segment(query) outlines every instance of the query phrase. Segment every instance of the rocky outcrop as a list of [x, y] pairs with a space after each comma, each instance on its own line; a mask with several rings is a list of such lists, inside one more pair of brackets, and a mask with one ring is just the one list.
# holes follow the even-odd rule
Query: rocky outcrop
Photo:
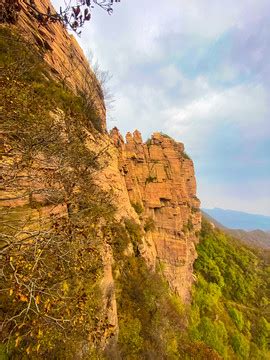
[[[196, 185], [192, 161], [185, 156], [184, 145], [156, 132], [147, 143], [143, 143], [140, 133], [136, 130], [133, 135], [128, 133], [125, 142], [117, 130], [112, 130], [112, 139], [117, 149], [112, 145], [106, 134], [95, 139], [90, 133], [88, 139], [89, 147], [102, 152], [106, 158], [107, 164], [97, 175], [97, 180], [102, 188], [114, 192], [116, 205], [118, 209], [117, 216], [119, 220], [125, 217], [132, 217], [136, 222], [140, 221], [130, 203], [139, 203], [143, 205], [144, 211], [141, 217], [146, 229], [152, 218], [155, 225], [155, 230], [150, 230], [145, 233], [144, 245], [141, 250], [148, 262], [150, 267], [155, 268], [161, 264], [172, 288], [184, 298], [188, 298], [189, 289], [192, 282], [192, 265], [196, 255], [194, 247], [196, 240], [196, 233], [200, 228], [200, 221], [199, 202], [196, 196]], [[59, 22], [51, 23], [42, 25], [30, 15], [26, 0], [20, 0], [21, 9], [17, 25], [24, 37], [43, 50], [44, 59], [51, 68], [53, 76], [63, 81], [77, 94], [82, 93], [87, 94], [94, 102], [99, 112], [101, 127], [106, 130], [106, 115], [102, 92], [100, 86], [75, 38], [68, 33]], [[40, 11], [46, 12], [48, 6], [54, 11], [49, 0], [35, 2]]]
[[184, 145], [175, 141], [167, 136], [159, 133], [154, 133], [147, 142], [143, 143], [141, 135], [137, 130], [133, 134], [127, 133], [125, 142], [115, 127], [111, 132], [111, 136], [119, 151], [119, 165], [120, 171], [125, 181], [130, 200], [133, 206], [144, 209], [140, 217], [145, 229], [145, 241], [140, 250], [152, 268], [161, 267], [172, 289], [181, 296], [184, 300], [188, 300], [192, 281], [192, 267], [196, 256], [195, 245], [197, 241], [196, 233], [200, 230], [201, 222], [200, 203], [196, 195], [196, 183], [193, 164], [184, 151]]
[[[6, 181], [1, 194], [3, 211], [5, 215], [24, 220], [26, 218], [35, 223], [42, 218], [42, 226], [51, 217], [67, 217], [70, 211], [68, 196], [56, 196], [61, 188], [66, 195], [66, 178], [71, 172], [70, 166], [65, 165], [62, 185], [54, 175], [62, 172], [62, 153], [68, 140], [75, 132], [68, 133], [67, 124], [81, 127], [80, 141], [75, 142], [79, 152], [83, 143], [85, 149], [83, 154], [89, 154], [88, 149], [95, 154], [94, 159], [98, 159], [98, 170], [94, 172], [90, 182], [74, 177], [74, 194], [78, 194], [75, 185], [79, 179], [86, 197], [90, 192], [92, 179], [104, 193], [109, 195], [116, 210], [113, 221], [123, 224], [125, 219], [131, 219], [141, 226], [142, 241], [138, 246], [140, 255], [144, 257], [151, 270], [161, 270], [170, 285], [171, 289], [185, 301], [189, 301], [191, 285], [193, 281], [192, 268], [196, 256], [195, 245], [197, 241], [196, 233], [200, 230], [201, 218], [199, 207], [200, 203], [196, 196], [196, 184], [193, 163], [184, 152], [184, 145], [160, 133], [156, 133], [144, 144], [140, 132], [128, 133], [125, 141], [116, 128], [112, 130], [110, 136], [106, 131], [106, 116], [102, 90], [83, 53], [75, 40], [59, 22], [41, 25], [29, 12], [26, 1], [20, 0], [21, 8], [16, 26], [21, 34], [38, 50], [50, 68], [52, 77], [63, 82], [76, 94], [84, 94], [98, 111], [101, 127], [103, 131], [99, 132], [84, 123], [78, 123], [72, 114], [67, 115], [64, 110], [51, 103], [48, 112], [42, 121], [51, 123], [46, 128], [47, 138], [51, 138], [49, 129], [59, 128], [55, 142], [61, 143], [62, 148], [52, 156], [45, 156], [45, 148], [36, 152], [30, 162], [20, 168], [15, 165], [20, 162], [24, 148], [16, 153], [16, 146], [12, 148], [4, 133], [0, 142], [2, 161]], [[105, 323], [100, 319], [101, 346], [105, 347], [108, 342], [117, 339], [118, 331], [118, 319], [113, 268], [115, 261], [110, 243], [100, 230], [99, 239], [101, 243], [100, 251], [103, 272], [100, 284], [104, 304], [103, 309]], [[41, 11], [45, 11], [50, 4], [49, 0], [35, 0], [37, 5]], [[74, 170], [79, 162], [87, 159], [71, 152], [77, 161]], [[133, 247], [127, 247], [126, 254], [135, 256]]]
[[[71, 90], [77, 94], [83, 94], [94, 103], [99, 113], [100, 119], [100, 124], [103, 130], [106, 128], [106, 111], [101, 87], [94, 74], [82, 50], [74, 37], [70, 35], [60, 22], [50, 22], [46, 24], [42, 24], [30, 14], [30, 9], [27, 5], [28, 1], [24, 0], [18, 0], [21, 8], [16, 26], [20, 28], [20, 33], [32, 44], [38, 46], [42, 51], [45, 60], [52, 70], [52, 75], [67, 85]], [[54, 10], [49, 0], [34, 0], [39, 11], [46, 13], [49, 6], [53, 14]]]

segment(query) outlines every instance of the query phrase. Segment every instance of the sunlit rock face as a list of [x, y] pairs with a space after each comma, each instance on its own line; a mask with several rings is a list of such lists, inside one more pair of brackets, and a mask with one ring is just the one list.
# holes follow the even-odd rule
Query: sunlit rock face
[[[98, 111], [100, 119], [100, 127], [104, 130], [106, 127], [106, 111], [101, 87], [94, 74], [82, 50], [74, 37], [70, 35], [60, 22], [50, 22], [46, 24], [40, 24], [31, 14], [26, 0], [19, 0], [21, 7], [21, 11], [19, 12], [18, 21], [16, 25], [20, 29], [20, 33], [33, 44], [43, 49], [44, 60], [48, 63], [52, 70], [52, 75], [63, 82], [74, 92], [78, 94], [83, 94], [93, 101]], [[52, 4], [49, 0], [35, 0], [35, 4], [41, 12], [46, 13], [49, 6], [52, 12], [54, 12]]]
[[[119, 151], [119, 169], [124, 178], [131, 203], [141, 205], [143, 211], [140, 217], [145, 229], [145, 240], [141, 248], [141, 252], [147, 260], [150, 267], [154, 268], [161, 267], [173, 291], [179, 294], [183, 300], [188, 301], [192, 282], [192, 267], [196, 256], [195, 245], [197, 241], [197, 234], [201, 226], [200, 202], [196, 196], [196, 183], [193, 163], [185, 153], [183, 144], [175, 141], [167, 136], [159, 133], [154, 133], [150, 139], [143, 143], [141, 135], [137, 129], [133, 134], [127, 133], [125, 142], [116, 128], [111, 131], [111, 136]], [[147, 224], [153, 224], [148, 230]]]
[[[146, 227], [145, 235], [140, 250], [151, 268], [155, 269], [160, 266], [169, 282], [172, 289], [182, 296], [183, 300], [188, 300], [192, 279], [192, 265], [196, 257], [195, 244], [197, 240], [196, 232], [200, 230], [201, 215], [199, 209], [200, 203], [196, 196], [196, 184], [193, 163], [185, 154], [183, 145], [160, 133], [154, 133], [147, 143], [143, 143], [141, 135], [138, 131], [126, 134], [126, 143], [118, 131], [114, 129], [111, 134], [111, 141], [106, 134], [93, 140], [89, 135], [89, 146], [99, 149], [109, 146], [104, 156], [107, 156], [107, 164], [102, 171], [97, 174], [97, 179], [101, 187], [109, 190], [116, 194], [115, 201], [118, 209], [117, 214], [118, 219], [131, 216], [136, 221], [140, 221], [130, 203], [138, 203], [142, 205], [144, 210], [140, 216], [142, 224]], [[65, 83], [75, 94], [84, 93], [92, 99], [98, 111], [100, 119], [100, 128], [106, 130], [106, 112], [101, 88], [82, 51], [73, 36], [69, 35], [65, 28], [58, 22], [41, 25], [30, 15], [25, 0], [20, 0], [21, 8], [17, 25], [22, 35], [35, 45], [44, 48], [43, 57], [52, 70], [52, 75]], [[46, 12], [47, 6], [53, 7], [48, 0], [36, 0], [36, 4], [41, 11]], [[154, 225], [147, 229], [147, 225], [151, 219]]]
[[[141, 226], [142, 236], [139, 253], [146, 261], [151, 271], [162, 271], [172, 290], [188, 303], [193, 280], [192, 269], [196, 256], [195, 245], [197, 241], [196, 233], [200, 230], [201, 224], [200, 203], [196, 196], [196, 184], [193, 163], [184, 152], [184, 145], [160, 133], [154, 133], [146, 143], [143, 142], [140, 132], [128, 133], [125, 141], [117, 129], [112, 129], [110, 136], [106, 131], [106, 112], [101, 88], [81, 49], [75, 40], [60, 23], [50, 23], [42, 25], [30, 15], [25, 0], [20, 0], [21, 10], [15, 26], [21, 35], [29, 41], [29, 47], [39, 51], [50, 69], [50, 77], [63, 83], [75, 94], [85, 94], [98, 111], [101, 131], [93, 131], [93, 127], [81, 124], [84, 136], [83, 141], [86, 148], [95, 152], [100, 166], [93, 176], [93, 181], [106, 193], [111, 195], [115, 211], [114, 220], [122, 224], [127, 217]], [[31, 164], [18, 171], [16, 181], [3, 188], [3, 198], [2, 207], [11, 211], [18, 212], [26, 207], [29, 213], [21, 215], [34, 219], [39, 216], [45, 221], [52, 216], [66, 217], [69, 209], [64, 198], [55, 205], [46, 202], [47, 194], [60, 189], [51, 182], [49, 174], [55, 174], [59, 169], [57, 156], [47, 159], [45, 152], [41, 151], [36, 154]], [[101, 231], [100, 236], [100, 253], [103, 263], [103, 276], [101, 280], [101, 288], [104, 301], [104, 318], [107, 325], [101, 335], [103, 348], [112, 339], [118, 340], [118, 316], [115, 289], [113, 250]], [[57, 125], [60, 130], [56, 142], [64, 144], [68, 139], [68, 131], [65, 121], [67, 114], [76, 123], [74, 116], [63, 111], [54, 103], [48, 113], [52, 126]], [[3, 147], [2, 156], [7, 178], [13, 169], [19, 155], [11, 149], [11, 145], [4, 134], [1, 143]], [[35, 0], [37, 5], [42, 12], [52, 5], [48, 0]], [[127, 250], [127, 255], [134, 256], [132, 248]], [[89, 182], [89, 193], [92, 186]]]

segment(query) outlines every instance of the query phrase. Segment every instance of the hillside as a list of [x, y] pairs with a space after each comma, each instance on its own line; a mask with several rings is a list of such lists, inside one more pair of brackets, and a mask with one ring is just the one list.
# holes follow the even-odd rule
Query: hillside
[[191, 321], [189, 331], [192, 339], [200, 340], [217, 351], [222, 358], [227, 359], [269, 359], [269, 345], [270, 323], [269, 312], [270, 304], [269, 281], [270, 277], [269, 256], [267, 261], [261, 259], [258, 254], [218, 229], [214, 229], [208, 222], [203, 220], [200, 242], [197, 247], [198, 257], [195, 263], [195, 273], [197, 280], [194, 290], [191, 312]]
[[261, 249], [270, 249], [270, 233], [265, 231], [259, 230], [247, 231], [239, 229], [231, 229], [227, 228], [221, 224], [205, 212], [203, 210], [202, 213], [204, 217], [218, 228], [238, 239], [250, 246], [255, 247]]

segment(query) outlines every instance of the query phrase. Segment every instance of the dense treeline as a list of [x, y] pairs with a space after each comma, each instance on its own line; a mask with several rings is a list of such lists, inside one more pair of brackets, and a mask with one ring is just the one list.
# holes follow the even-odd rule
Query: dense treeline
[[203, 221], [201, 235], [201, 240], [197, 248], [198, 258], [195, 263], [195, 272], [197, 279], [194, 289], [189, 332], [192, 339], [202, 341], [220, 354], [225, 359], [269, 359], [270, 323], [269, 303], [270, 267], [266, 262], [260, 258], [256, 251], [243, 246], [229, 236], [211, 226], [208, 222]]

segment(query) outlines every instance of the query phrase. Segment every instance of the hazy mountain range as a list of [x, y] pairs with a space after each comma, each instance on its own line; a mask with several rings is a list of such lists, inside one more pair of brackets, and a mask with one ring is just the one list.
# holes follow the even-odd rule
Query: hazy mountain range
[[[270, 231], [264, 231], [260, 229], [259, 229], [248, 231], [241, 229], [234, 229], [226, 227], [224, 224], [217, 220], [214, 216], [210, 216], [207, 212], [207, 209], [203, 209], [202, 213], [205, 218], [215, 225], [215, 227], [219, 228], [225, 232], [242, 241], [248, 245], [270, 250]], [[253, 214], [246, 214], [251, 217], [252, 215]], [[259, 215], [254, 215], [256, 217]], [[219, 209], [217, 210], [221, 210], [223, 209]], [[240, 214], [244, 214], [246, 213], [242, 213]], [[234, 211], [231, 212], [235, 213]]]
[[257, 230], [270, 231], [270, 216], [266, 216], [262, 215], [254, 214], [231, 210], [226, 210], [219, 208], [215, 208], [211, 209], [203, 209], [203, 211], [219, 222], [224, 226], [231, 229], [240, 229], [249, 231], [253, 230]]

